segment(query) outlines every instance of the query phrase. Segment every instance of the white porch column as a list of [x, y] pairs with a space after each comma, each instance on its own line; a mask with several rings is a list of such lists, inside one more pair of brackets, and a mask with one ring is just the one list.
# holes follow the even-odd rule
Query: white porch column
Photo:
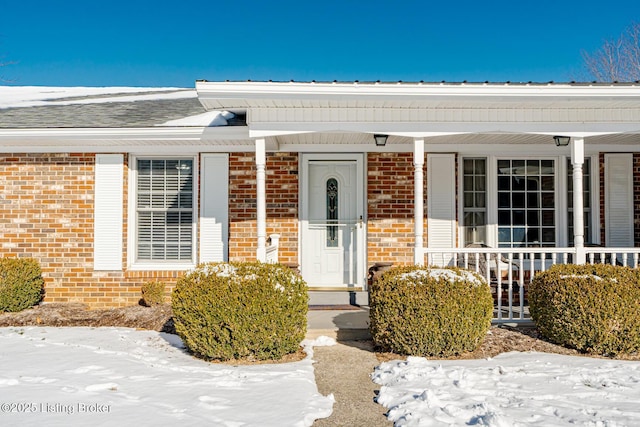
[[419, 265], [424, 265], [424, 255], [423, 251], [424, 243], [424, 154], [424, 139], [415, 137], [414, 142], [414, 230], [414, 264]]
[[266, 262], [266, 159], [265, 138], [258, 138], [255, 140], [256, 158], [256, 187], [257, 191], [256, 200], [256, 206], [257, 212], [256, 216], [257, 228], [257, 260], [261, 262]]
[[573, 220], [574, 246], [576, 250], [576, 264], [584, 264], [586, 261], [586, 255], [584, 249], [584, 211], [583, 188], [584, 141], [584, 138], [572, 138], [571, 145], [571, 159], [573, 170]]

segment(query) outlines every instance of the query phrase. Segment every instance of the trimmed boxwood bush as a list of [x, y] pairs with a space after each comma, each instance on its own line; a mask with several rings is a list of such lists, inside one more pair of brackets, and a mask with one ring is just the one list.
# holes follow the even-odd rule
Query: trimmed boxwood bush
[[150, 307], [154, 305], [159, 305], [164, 303], [165, 299], [165, 283], [158, 281], [151, 281], [142, 285], [141, 290], [142, 297], [141, 302], [144, 306]]
[[198, 357], [208, 360], [226, 360], [244, 358], [263, 360], [280, 358], [286, 354], [296, 352], [305, 336], [307, 323], [308, 297], [306, 283], [288, 267], [277, 264], [247, 263], [210, 263], [201, 265], [178, 280], [172, 296], [172, 305], [176, 330], [189, 350]]
[[640, 348], [640, 271], [627, 267], [597, 264], [595, 265], [554, 265], [548, 270], [536, 275], [529, 289], [530, 312], [541, 334], [552, 342], [589, 353], [611, 356], [618, 354], [637, 352]]
[[44, 282], [39, 263], [35, 259], [29, 258], [2, 258], [0, 261], [0, 312], [17, 312], [31, 307], [37, 304], [41, 301], [44, 294]]
[[422, 356], [449, 356], [476, 349], [482, 341], [490, 327], [493, 309], [493, 301], [490, 288], [483, 278], [473, 272], [456, 268], [438, 268], [412, 266], [389, 269], [370, 287], [370, 328], [374, 343], [384, 351], [390, 351], [400, 354]]

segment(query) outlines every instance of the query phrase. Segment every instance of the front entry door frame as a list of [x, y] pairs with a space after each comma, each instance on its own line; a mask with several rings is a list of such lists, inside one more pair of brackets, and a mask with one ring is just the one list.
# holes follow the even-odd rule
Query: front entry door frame
[[366, 237], [366, 221], [365, 202], [366, 186], [363, 153], [301, 153], [301, 171], [299, 193], [300, 200], [299, 243], [299, 263], [301, 267], [303, 277], [310, 272], [305, 272], [304, 261], [304, 252], [310, 245], [304, 243], [303, 232], [308, 224], [310, 199], [309, 190], [309, 166], [311, 162], [356, 162], [356, 212], [357, 218], [362, 218], [362, 222], [356, 227], [355, 252], [353, 256], [354, 267], [353, 283], [345, 283], [337, 284], [336, 288], [366, 288]]

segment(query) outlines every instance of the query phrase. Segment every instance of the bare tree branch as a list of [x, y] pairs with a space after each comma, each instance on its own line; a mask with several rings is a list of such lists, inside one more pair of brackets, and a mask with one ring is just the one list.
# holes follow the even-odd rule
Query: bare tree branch
[[591, 78], [597, 81], [604, 82], [627, 82], [640, 81], [640, 23], [633, 22], [618, 39], [613, 39], [605, 40], [600, 48], [594, 52], [590, 53], [583, 51], [582, 54], [585, 68]]

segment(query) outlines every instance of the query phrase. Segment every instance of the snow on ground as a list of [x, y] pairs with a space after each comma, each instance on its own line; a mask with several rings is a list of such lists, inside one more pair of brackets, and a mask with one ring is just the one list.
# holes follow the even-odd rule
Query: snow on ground
[[[332, 413], [333, 395], [321, 396], [317, 390], [310, 356], [299, 362], [242, 366], [209, 363], [195, 358], [186, 353], [179, 338], [174, 335], [123, 328], [87, 328], [9, 327], [0, 329], [0, 425], [26, 426], [135, 425], [173, 426], [177, 425], [256, 426], [310, 426], [315, 419], [327, 417]], [[308, 349], [316, 342], [304, 341]], [[320, 339], [318, 345], [328, 345]]]
[[[127, 102], [148, 100], [193, 98], [197, 97], [196, 91], [179, 88], [159, 87], [155, 88], [143, 87], [67, 87], [23, 86], [0, 86], [0, 109], [5, 108], [27, 107], [53, 105], [89, 104], [111, 102]], [[95, 97], [86, 99], [81, 97]]]
[[377, 403], [389, 408], [388, 417], [397, 426], [444, 426], [448, 425], [505, 426], [640, 426], [640, 362], [634, 362], [539, 353], [522, 353], [514, 352], [500, 355], [492, 359], [438, 361], [410, 356], [406, 361], [392, 361], [381, 364], [372, 375], [374, 382], [382, 385]]

